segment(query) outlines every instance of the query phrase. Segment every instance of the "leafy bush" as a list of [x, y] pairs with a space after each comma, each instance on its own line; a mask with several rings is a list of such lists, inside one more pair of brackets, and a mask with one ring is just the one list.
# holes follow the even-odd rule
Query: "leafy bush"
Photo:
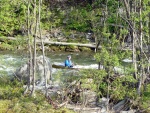
[[149, 85], [148, 83], [147, 88], [143, 93], [141, 100], [142, 101], [139, 101], [140, 108], [146, 112], [144, 113], [149, 113], [150, 111], [150, 105], [149, 107], [150, 103], [150, 83]]

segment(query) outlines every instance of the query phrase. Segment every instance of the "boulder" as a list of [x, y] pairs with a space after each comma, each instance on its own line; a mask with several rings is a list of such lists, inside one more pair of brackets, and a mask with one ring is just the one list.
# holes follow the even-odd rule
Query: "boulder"
[[[46, 57], [44, 57], [45, 59], [45, 65], [44, 67], [43, 61], [43, 57], [42, 55], [36, 58], [36, 74], [35, 81], [37, 85], [41, 85], [45, 83], [44, 69], [45, 67], [45, 73], [47, 78], [47, 82], [49, 83], [52, 76], [52, 66], [50, 62], [50, 59]], [[29, 61], [27, 62], [20, 67], [20, 68], [16, 70], [15, 75], [18, 79], [22, 81], [22, 80], [26, 83], [28, 83], [29, 79], [30, 80], [32, 81], [33, 79], [32, 75], [30, 78], [29, 73], [30, 65], [29, 67], [30, 61]]]

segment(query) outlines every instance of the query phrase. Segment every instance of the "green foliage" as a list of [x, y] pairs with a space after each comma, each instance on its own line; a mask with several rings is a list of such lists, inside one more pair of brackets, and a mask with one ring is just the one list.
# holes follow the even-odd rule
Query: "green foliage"
[[109, 38], [111, 34], [109, 33], [106, 26], [105, 26], [102, 31], [102, 36], [105, 38]]
[[150, 102], [150, 84], [148, 84], [146, 88], [147, 88], [143, 93], [141, 100], [139, 103], [141, 109], [143, 109], [147, 112], [145, 113], [149, 113], [150, 111], [150, 106], [149, 108]]
[[16, 99], [10, 100], [0, 100], [0, 109], [1, 107], [0, 112], [3, 113], [7, 112], [12, 113], [43, 113], [47, 112], [52, 113], [75, 113], [72, 111], [64, 108], [58, 109], [57, 110], [52, 108], [50, 104], [49, 105], [46, 101], [42, 101], [42, 105], [40, 105], [37, 103], [32, 102], [32, 100], [30, 100], [26, 102], [21, 100], [21, 102], [17, 97]]
[[[118, 9], [123, 8], [122, 2], [114, 0], [108, 0], [107, 2], [104, 0], [98, 0], [94, 1], [92, 5], [88, 5], [84, 7], [79, 7], [73, 6], [70, 9], [64, 10], [58, 7], [51, 10], [49, 5], [45, 0], [42, 6], [41, 13], [41, 22], [42, 28], [48, 30], [52, 28], [59, 27], [65, 28], [64, 33], [66, 30], [66, 37], [70, 36], [72, 30], [80, 31], [85, 32], [92, 30], [95, 36], [98, 40], [102, 40], [102, 48], [99, 52], [94, 55], [94, 58], [104, 66], [106, 70], [83, 70], [82, 75], [84, 76], [69, 76], [62, 78], [63, 82], [70, 81], [70, 82], [81, 79], [83, 88], [92, 89], [97, 92], [98, 96], [106, 96], [108, 87], [110, 88], [110, 98], [120, 100], [126, 97], [133, 99], [137, 99], [136, 89], [135, 85], [137, 81], [129, 74], [134, 72], [134, 67], [127, 65], [125, 66], [126, 76], [120, 76], [114, 79], [110, 79], [116, 74], [113, 71], [113, 67], [120, 65], [122, 59], [131, 57], [132, 51], [124, 51], [118, 50], [119, 44], [120, 44], [117, 36], [119, 35], [119, 39], [125, 38], [129, 32], [128, 29], [128, 23], [124, 19], [124, 12], [118, 16]], [[44, 104], [46, 105], [42, 105], [43, 99], [40, 94], [41, 99], [25, 98], [22, 96], [23, 91], [22, 84], [17, 83], [16, 81], [12, 82], [7, 80], [2, 77], [0, 80], [0, 98], [5, 100], [1, 100], [0, 112], [6, 112], [7, 109], [12, 110], [9, 112], [26, 112], [26, 110], [33, 112], [43, 112], [42, 110], [50, 107], [45, 101]], [[4, 35], [6, 36], [11, 35], [18, 35], [23, 27], [26, 31], [27, 26], [26, 21], [27, 17], [27, 6], [26, 1], [14, 0], [0, 0], [0, 12], [1, 10], [0, 19], [0, 36]], [[150, 9], [149, 0], [142, 0], [142, 19], [143, 27], [142, 31], [144, 35], [143, 36], [144, 43], [149, 43], [149, 35], [148, 16]], [[9, 42], [6, 40], [0, 44], [0, 49], [5, 49], [12, 50], [15, 46], [19, 45], [23, 46], [27, 43], [22, 39], [26, 37], [18, 36], [16, 41]], [[149, 83], [147, 86], [147, 91], [143, 92], [142, 99], [140, 106], [144, 109], [148, 108], [150, 103], [149, 96], [150, 98]], [[135, 31], [139, 31], [139, 23], [140, 21], [138, 12], [131, 13], [131, 19], [130, 21], [134, 20]], [[30, 19], [32, 22], [33, 16], [33, 7], [30, 3]], [[55, 46], [50, 48], [56, 51], [60, 50]], [[76, 49], [76, 46], [70, 46], [69, 49]], [[86, 42], [82, 36], [82, 40], [77, 40], [79, 42], [81, 41]], [[46, 112], [56, 112], [51, 109]], [[148, 64], [144, 64], [143, 67], [150, 65]], [[75, 40], [67, 40], [70, 42], [75, 41]], [[60, 49], [65, 50], [65, 46]], [[68, 111], [62, 111], [63, 113]], [[107, 6], [107, 12], [106, 9], [106, 4]], [[110, 78], [107, 76], [110, 75]], [[88, 81], [91, 80], [91, 82]]]
[[128, 32], [128, 30], [124, 28], [122, 29], [120, 29], [120, 34], [122, 35], [126, 35]]
[[[107, 2], [109, 12], [114, 13], [116, 13], [118, 5], [119, 5], [119, 2], [115, 0], [108, 0], [108, 4]], [[111, 7], [110, 8], [110, 6], [111, 6]]]
[[0, 8], [1, 12], [0, 19], [0, 23], [2, 23], [0, 27], [0, 34], [7, 35], [13, 35], [13, 32], [16, 30], [21, 30], [21, 28], [23, 25], [24, 23], [25, 25], [25, 14], [26, 6], [25, 6], [23, 1], [17, 0], [11, 0], [13, 1], [7, 0], [1, 0], [0, 3]]
[[119, 60], [117, 55], [116, 54], [112, 54], [104, 47], [103, 46], [100, 53], [96, 53], [94, 56], [94, 58], [95, 58], [97, 62], [101, 62], [104, 66], [108, 66], [109, 63], [111, 66], [118, 66], [119, 64]]
[[17, 48], [19, 49], [26, 48], [27, 44], [26, 37], [24, 36], [19, 35], [15, 37], [15, 40], [7, 39], [6, 37], [2, 37], [2, 38], [4, 42], [3, 41], [0, 45], [0, 49], [3, 50], [13, 50]]
[[3, 50], [13, 50], [14, 49], [12, 45], [6, 43], [2, 43], [1, 45], [0, 43], [0, 49]]
[[0, 92], [0, 99], [12, 99], [18, 97], [18, 98], [21, 97], [23, 92], [22, 93], [23, 89], [22, 84], [21, 85], [18, 81], [14, 81], [12, 83], [11, 81], [6, 78], [8, 77], [2, 77], [6, 80], [5, 81], [1, 81], [0, 88], [1, 92], [0, 90], [1, 94]]
[[[136, 91], [136, 87], [137, 80], [135, 80], [133, 76], [129, 75], [123, 76], [119, 76], [116, 78], [112, 80], [111, 77], [113, 77], [113, 74], [110, 78], [111, 82], [109, 82], [110, 86], [110, 94], [109, 94], [111, 99], [116, 101], [124, 99], [126, 97], [130, 98], [131, 99], [137, 99], [138, 96]], [[81, 74], [82, 88], [91, 89], [94, 91], [96, 91], [98, 96], [103, 97], [107, 95], [108, 91], [108, 83], [109, 79], [107, 78], [108, 76], [106, 71], [104, 70], [82, 70]]]
[[[109, 52], [105, 49], [107, 48], [103, 47], [102, 48], [100, 53], [96, 53], [94, 56], [94, 58], [95, 58], [97, 62], [104, 62], [104, 64], [105, 66], [109, 58]], [[105, 63], [105, 61], [106, 61], [106, 62]]]
[[127, 76], [117, 77], [111, 84], [111, 88], [110, 92], [111, 98], [113, 98], [115, 100], [121, 100], [125, 98], [126, 97], [133, 98], [131, 99], [136, 99], [138, 95], [137, 94], [135, 85], [137, 82], [138, 81], [134, 79], [133, 76], [129, 75], [125, 75]]
[[80, 31], [85, 31], [90, 28], [89, 22], [88, 24], [86, 21], [88, 17], [88, 13], [86, 9], [85, 11], [84, 7], [83, 9], [78, 10], [80, 9], [74, 9], [70, 12], [69, 16], [70, 17], [66, 19], [68, 19], [67, 22], [67, 28], [70, 29]]
[[14, 47], [18, 46], [20, 48], [18, 49], [25, 48], [27, 45], [27, 37], [19, 35], [15, 37], [17, 39], [13, 41], [12, 40], [11, 45]]
[[93, 51], [89, 48], [83, 47], [79, 47], [77, 48], [81, 51], [87, 52], [86, 51], [88, 52]]
[[72, 50], [79, 48], [77, 46], [71, 45], [67, 47], [71, 48], [69, 49], [74, 49]]
[[107, 88], [105, 87], [106, 85], [104, 81], [103, 83], [103, 81], [107, 74], [106, 73], [104, 70], [94, 70], [90, 69], [92, 70], [82, 70], [81, 74], [82, 76], [82, 80], [81, 78], [82, 83], [82, 87], [85, 88], [91, 89], [97, 92], [97, 94], [102, 95], [103, 95], [107, 92], [105, 92]]
[[10, 78], [7, 76], [4, 77], [1, 77], [0, 82], [0, 113], [6, 113], [4, 112], [14, 113], [42, 113], [46, 112], [55, 113], [63, 113], [61, 112], [70, 113], [74, 113], [74, 112], [64, 108], [58, 109], [56, 110], [52, 108], [51, 104], [50, 104], [47, 102], [43, 93], [35, 91], [36, 95], [35, 97], [30, 97], [23, 95], [24, 87], [23, 89], [23, 84], [17, 81], [18, 80], [10, 81]]
[[0, 100], [0, 112], [3, 113], [9, 112], [8, 111], [9, 107], [11, 104], [11, 100]]

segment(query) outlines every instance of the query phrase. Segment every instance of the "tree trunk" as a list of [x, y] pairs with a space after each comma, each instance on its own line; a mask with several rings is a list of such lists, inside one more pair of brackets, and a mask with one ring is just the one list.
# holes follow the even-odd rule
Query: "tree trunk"
[[[39, 22], [38, 20], [39, 24], [39, 30], [41, 42], [42, 47], [43, 61], [44, 70], [45, 84], [45, 89], [46, 91], [45, 96], [47, 97], [48, 96], [47, 89], [47, 80], [50, 78], [47, 78], [46, 69], [45, 65], [46, 67], [45, 62], [45, 52], [44, 45], [41, 33], [41, 27], [40, 20], [41, 16], [40, 18], [41, 14], [40, 16], [41, 12], [41, 8], [42, 0], [39, 0]], [[50, 71], [50, 73], [51, 73], [51, 72]]]
[[28, 39], [28, 45], [29, 57], [30, 61], [29, 59], [29, 65], [28, 63], [29, 67], [29, 73], [28, 71], [29, 75], [29, 79], [27, 80], [29, 80], [25, 91], [24, 92], [25, 95], [28, 91], [28, 90], [30, 87], [32, 79], [31, 80], [32, 76], [32, 73], [33, 75], [32, 70], [33, 70], [32, 63], [33, 65], [32, 58], [33, 58], [32, 55], [31, 43], [32, 41], [31, 42], [31, 38], [30, 34], [31, 36], [30, 31], [30, 10], [29, 9], [30, 3], [28, 0], [28, 4], [27, 15], [27, 29], [28, 33], [27, 31]]
[[[150, 12], [148, 16], [149, 16], [149, 26], [148, 24], [149, 28], [149, 32], [148, 43], [148, 56], [149, 58], [148, 63], [149, 65], [150, 63]], [[148, 73], [150, 73], [150, 66], [148, 65]], [[149, 4], [150, 6], [150, 1]]]
[[28, 24], [27, 22], [28, 28], [28, 40], [29, 54], [29, 60], [30, 58], [29, 63], [29, 68], [30, 66], [29, 73], [29, 85], [31, 85], [31, 83], [32, 79], [31, 79], [33, 75], [32, 76], [33, 72], [32, 69], [33, 71], [33, 64], [32, 60], [33, 58], [32, 53], [31, 44], [32, 40], [30, 34], [31, 36], [29, 28], [30, 24], [29, 19], [30, 21], [29, 17], [30, 17], [29, 5], [30, 7], [30, 2], [28, 1], [29, 2], [28, 7]]
[[143, 27], [142, 22], [142, 16], [141, 18], [142, 14], [142, 2], [143, 1], [139, 0], [139, 6], [140, 4], [139, 8], [140, 6], [139, 11], [139, 21], [140, 19], [139, 24], [139, 30], [140, 44], [140, 76], [138, 89], [138, 93], [140, 96], [141, 93], [141, 89], [143, 83], [144, 85], [143, 81], [144, 83], [144, 75], [143, 71], [144, 73], [143, 64], [143, 35], [142, 31]]
[[131, 3], [133, 2], [130, 2], [130, 7], [129, 6], [129, 2], [128, 4], [127, 0], [123, 0], [125, 6], [126, 12], [127, 20], [129, 24], [129, 30], [132, 41], [132, 57], [134, 69], [134, 78], [137, 79], [137, 70], [136, 55], [136, 35], [135, 37], [136, 33], [134, 29], [135, 27], [135, 23], [131, 20], [130, 15], [130, 11], [133, 11], [131, 9], [133, 8], [129, 8], [133, 6], [132, 5]]
[[33, 60], [33, 85], [32, 89], [31, 96], [33, 96], [35, 91], [35, 82], [36, 68], [36, 46], [37, 32], [38, 22], [36, 16], [36, 0], [34, 0], [34, 20], [36, 24], [35, 29], [34, 35], [35, 33], [34, 42], [34, 49], [33, 53], [34, 51]]

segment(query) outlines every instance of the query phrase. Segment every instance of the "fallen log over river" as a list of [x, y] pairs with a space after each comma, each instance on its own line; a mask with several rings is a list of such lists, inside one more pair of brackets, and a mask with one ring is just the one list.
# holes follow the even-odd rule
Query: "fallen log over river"
[[[91, 44], [86, 44], [78, 43], [74, 43], [60, 42], [55, 42], [47, 41], [43, 41], [44, 44], [55, 45], [69, 46], [70, 45], [76, 46], [85, 47], [95, 48], [96, 46], [96, 44], [95, 43]], [[41, 43], [41, 41], [37, 41], [37, 43]], [[101, 46], [98, 47], [101, 48]]]
[[[93, 48], [93, 49], [97, 48], [96, 45], [97, 47], [96, 43], [89, 43], [85, 44], [79, 43], [74, 43], [64, 42], [60, 42], [46, 41], [44, 39], [43, 43], [46, 44], [50, 45], [63, 46], [77, 46], [82, 47]], [[1, 36], [0, 41], [1, 42], [2, 41], [9, 40], [7, 41], [11, 40], [15, 40], [13, 41], [18, 40], [16, 38], [12, 37], [8, 37], [2, 38]], [[118, 47], [118, 50], [133, 50], [129, 47]], [[37, 44], [41, 44], [41, 40], [37, 40], [37, 42], [36, 40]], [[98, 48], [99, 49], [103, 47], [99, 45]], [[110, 49], [111, 49], [111, 47], [107, 47]], [[28, 39], [23, 39], [26, 40]]]
[[[73, 43], [61, 42], [57, 42], [47, 41], [43, 41], [44, 44], [54, 45], [61, 46], [69, 46], [69, 45], [82, 47], [95, 48], [96, 48], [97, 44], [96, 46], [96, 43], [83, 44], [81, 43]], [[117, 49], [122, 50], [133, 50], [130, 48], [124, 48], [120, 47]], [[103, 47], [99, 45], [98, 47], [99, 49]], [[37, 43], [41, 43], [41, 41], [37, 41]], [[110, 47], [109, 47], [110, 49], [112, 48]]]

